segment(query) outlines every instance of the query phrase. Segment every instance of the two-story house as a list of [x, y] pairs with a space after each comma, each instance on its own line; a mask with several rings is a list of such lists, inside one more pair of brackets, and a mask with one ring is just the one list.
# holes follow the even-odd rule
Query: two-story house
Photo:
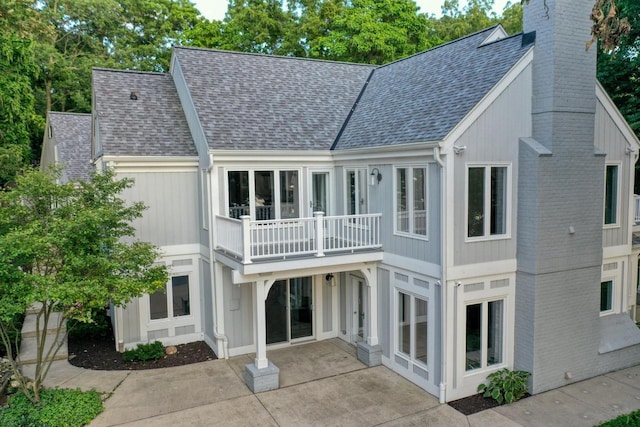
[[[382, 363], [446, 402], [472, 394], [489, 373], [506, 366], [532, 372], [531, 391], [536, 393], [633, 364], [640, 360], [640, 335], [634, 323], [639, 248], [632, 246], [633, 174], [640, 143], [595, 78], [595, 48], [585, 52], [592, 0], [546, 0], [547, 13], [539, 0], [525, 7], [525, 33], [509, 37], [499, 25], [384, 66], [376, 66], [176, 47], [168, 74], [96, 69], [93, 73], [93, 114], [82, 118], [92, 134], [77, 140], [89, 145], [95, 168], [114, 168], [119, 176], [136, 178], [125, 198], [144, 201], [150, 208], [136, 224], [138, 238], [158, 244], [172, 275], [164, 291], [145, 296], [111, 312], [119, 349], [156, 339], [173, 344], [203, 339], [222, 357], [255, 353], [255, 361], [246, 368], [246, 382], [255, 392], [278, 388], [278, 368], [268, 360], [268, 350], [336, 337], [357, 346], [358, 358], [369, 366]], [[43, 153], [51, 153], [65, 129], [56, 130], [56, 113], [50, 113]], [[43, 154], [44, 164], [68, 159]]]

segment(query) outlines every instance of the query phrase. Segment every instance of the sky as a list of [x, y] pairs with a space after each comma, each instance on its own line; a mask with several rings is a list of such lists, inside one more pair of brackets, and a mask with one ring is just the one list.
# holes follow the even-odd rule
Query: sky
[[[224, 18], [224, 15], [227, 9], [228, 0], [192, 0], [200, 11], [206, 18], [220, 20]], [[444, 0], [416, 0], [421, 12], [425, 13], [434, 14], [440, 17], [441, 6]], [[500, 15], [508, 0], [495, 0], [494, 7], [494, 11]], [[461, 5], [466, 4], [465, 0], [460, 0]]]

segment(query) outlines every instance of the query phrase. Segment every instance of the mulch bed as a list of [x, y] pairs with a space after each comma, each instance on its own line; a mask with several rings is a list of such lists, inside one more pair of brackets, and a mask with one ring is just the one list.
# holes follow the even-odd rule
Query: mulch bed
[[68, 340], [69, 363], [78, 367], [97, 370], [134, 370], [151, 369], [180, 366], [217, 359], [216, 355], [207, 344], [202, 341], [195, 342], [176, 346], [177, 352], [171, 355], [166, 355], [162, 358], [157, 360], [144, 362], [125, 362], [121, 354], [115, 350], [115, 342], [112, 334], [104, 336], [70, 336]]
[[[484, 410], [491, 409], [498, 406], [502, 406], [498, 402], [490, 398], [484, 398], [482, 394], [477, 394], [447, 403], [455, 409], [465, 415], [470, 415]], [[527, 393], [522, 399], [529, 397], [531, 395]]]

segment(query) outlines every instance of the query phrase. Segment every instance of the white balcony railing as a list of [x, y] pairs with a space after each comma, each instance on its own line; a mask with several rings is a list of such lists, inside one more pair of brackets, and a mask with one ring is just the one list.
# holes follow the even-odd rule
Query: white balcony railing
[[635, 207], [635, 224], [640, 224], [640, 195], [634, 195]]
[[323, 256], [328, 253], [351, 252], [361, 250], [380, 248], [380, 214], [372, 214], [326, 217], [321, 213], [316, 213], [313, 218], [304, 218], [252, 221], [249, 216], [243, 216], [239, 219], [216, 216], [216, 249], [224, 251], [242, 260], [244, 264], [263, 259], [308, 256]]

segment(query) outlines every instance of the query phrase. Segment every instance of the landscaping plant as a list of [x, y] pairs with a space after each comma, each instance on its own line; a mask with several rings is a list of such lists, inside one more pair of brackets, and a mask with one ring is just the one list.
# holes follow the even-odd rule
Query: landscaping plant
[[488, 384], [483, 383], [479, 385], [477, 391], [483, 393], [483, 397], [490, 397], [497, 401], [499, 404], [515, 402], [524, 396], [527, 391], [527, 383], [530, 373], [525, 371], [513, 371], [507, 368], [504, 368], [487, 376]]
[[[134, 184], [131, 179], [116, 180], [112, 170], [93, 174], [90, 181], [59, 183], [60, 169], [47, 174], [31, 168], [18, 176], [14, 185], [0, 192], [0, 308], [0, 338], [7, 352], [6, 356], [23, 393], [33, 403], [40, 401], [40, 392], [54, 356], [66, 340], [65, 328], [60, 328], [68, 319], [87, 323], [92, 321], [93, 312], [108, 305], [122, 306], [132, 299], [163, 287], [168, 278], [166, 267], [154, 265], [158, 255], [154, 245], [134, 240], [135, 230], [130, 223], [141, 216], [145, 207], [140, 203], [128, 204], [119, 197], [120, 193]], [[36, 310], [36, 332], [37, 350], [34, 379], [25, 379], [20, 370], [20, 359], [11, 346], [16, 328], [15, 316], [23, 314], [29, 308]], [[56, 312], [60, 313], [58, 324], [52, 324]], [[47, 335], [47, 330], [56, 328], [56, 334]]]
[[123, 358], [126, 362], [139, 361], [145, 362], [151, 360], [156, 360], [162, 358], [164, 355], [164, 348], [163, 344], [159, 341], [153, 341], [155, 342], [144, 344], [138, 344], [137, 349], [126, 350], [123, 354]]
[[103, 407], [100, 393], [93, 391], [84, 392], [79, 389], [74, 390], [66, 389], [48, 389], [41, 392], [39, 403], [33, 404], [25, 394], [18, 393], [9, 397], [7, 406], [0, 409], [0, 426], [23, 426], [56, 427], [60, 426], [71, 427], [80, 427], [87, 424], [103, 411]]

